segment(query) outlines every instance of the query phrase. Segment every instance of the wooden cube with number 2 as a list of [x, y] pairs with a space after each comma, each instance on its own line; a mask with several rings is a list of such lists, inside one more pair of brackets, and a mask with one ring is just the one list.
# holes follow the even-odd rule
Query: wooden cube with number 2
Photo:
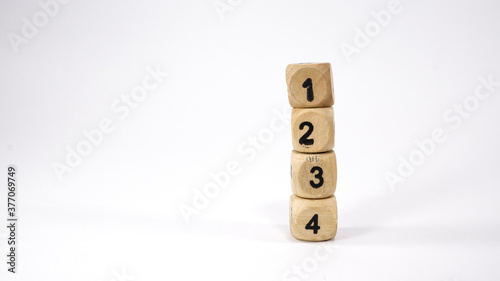
[[295, 151], [309, 153], [325, 152], [331, 150], [334, 146], [334, 126], [333, 107], [328, 107], [326, 108], [293, 108], [291, 117], [292, 133], [292, 144]]
[[314, 241], [323, 241], [331, 239], [335, 237], [337, 230], [337, 205], [335, 196], [323, 199], [307, 199], [301, 198], [293, 194], [290, 199], [290, 229], [292, 236], [299, 240]]

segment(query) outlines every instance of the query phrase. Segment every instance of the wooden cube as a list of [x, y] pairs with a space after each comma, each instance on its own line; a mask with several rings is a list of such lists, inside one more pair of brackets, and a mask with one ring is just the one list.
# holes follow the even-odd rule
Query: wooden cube
[[290, 227], [291, 235], [297, 239], [309, 241], [323, 241], [331, 239], [335, 237], [337, 230], [337, 205], [335, 196], [323, 199], [307, 199], [301, 198], [293, 194], [290, 199]]
[[322, 153], [308, 154], [292, 151], [291, 162], [291, 172], [292, 192], [299, 197], [313, 199], [326, 198], [334, 195], [337, 179], [337, 168], [335, 151], [331, 151]]
[[286, 79], [288, 92], [289, 102], [292, 107], [302, 108], [317, 107], [328, 107], [334, 105], [333, 82], [330, 63], [306, 63], [304, 64], [291, 64], [286, 67]]
[[292, 144], [295, 151], [307, 153], [313, 153], [330, 151], [334, 146], [334, 126], [333, 107], [328, 107], [326, 108], [308, 108], [300, 109], [295, 107], [292, 111], [291, 119], [292, 133]]

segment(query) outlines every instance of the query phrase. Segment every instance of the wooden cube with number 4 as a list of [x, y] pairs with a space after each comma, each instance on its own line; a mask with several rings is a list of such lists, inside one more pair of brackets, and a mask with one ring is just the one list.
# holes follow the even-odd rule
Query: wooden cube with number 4
[[332, 83], [332, 75], [330, 63], [307, 63], [303, 64], [291, 64], [286, 67], [286, 78], [289, 102], [292, 107], [301, 108], [311, 107], [315, 108], [320, 107], [328, 107], [334, 105], [334, 97]]
[[332, 149], [332, 151], [321, 153], [308, 154], [292, 151], [291, 162], [291, 171], [292, 193], [300, 197], [313, 199], [324, 198], [333, 196], [336, 188], [337, 176], [337, 166], [335, 153]]
[[331, 239], [335, 237], [337, 230], [337, 205], [335, 196], [323, 199], [307, 199], [301, 198], [293, 194], [290, 199], [290, 229], [292, 236], [299, 240], [314, 241], [323, 241]]
[[293, 108], [291, 117], [292, 135], [292, 143], [294, 150], [299, 152], [312, 153], [323, 152], [330, 151], [334, 146], [334, 126], [333, 107], [328, 107], [326, 108]]

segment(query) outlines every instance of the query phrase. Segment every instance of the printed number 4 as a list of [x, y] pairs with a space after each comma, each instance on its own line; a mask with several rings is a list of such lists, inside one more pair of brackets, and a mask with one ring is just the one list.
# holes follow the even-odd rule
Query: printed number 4
[[318, 224], [318, 214], [314, 214], [314, 215], [311, 219], [307, 224], [304, 229], [313, 230], [314, 235], [315, 234], [317, 234], [320, 227]]
[[311, 78], [307, 78], [302, 85], [303, 88], [307, 88], [307, 101], [312, 102], [314, 99], [313, 86]]

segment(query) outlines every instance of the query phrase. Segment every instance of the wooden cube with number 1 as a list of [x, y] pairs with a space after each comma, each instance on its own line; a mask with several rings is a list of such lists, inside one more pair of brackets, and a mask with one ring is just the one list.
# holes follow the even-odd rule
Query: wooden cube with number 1
[[309, 108], [328, 107], [334, 105], [333, 82], [330, 63], [306, 63], [302, 64], [291, 64], [286, 67], [286, 78], [289, 102], [292, 107], [297, 108]]

